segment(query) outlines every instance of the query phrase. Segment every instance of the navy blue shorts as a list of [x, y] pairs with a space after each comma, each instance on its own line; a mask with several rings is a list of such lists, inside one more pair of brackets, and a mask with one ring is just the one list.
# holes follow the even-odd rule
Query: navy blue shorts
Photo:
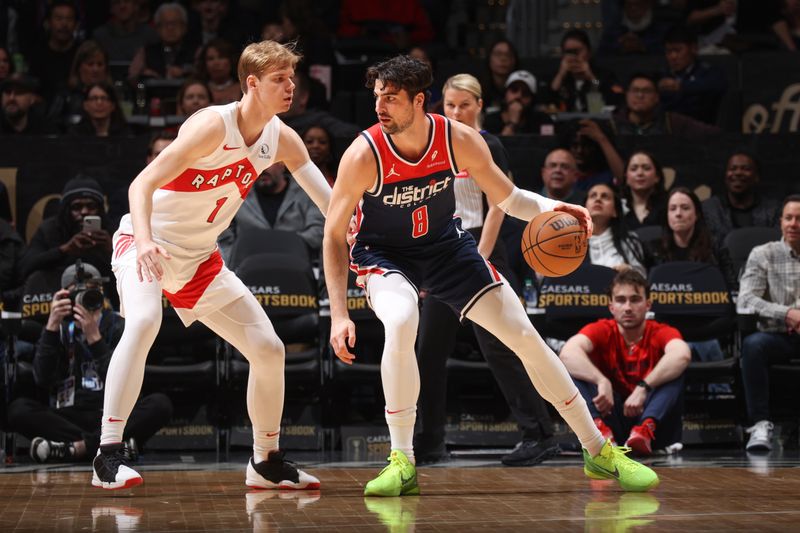
[[460, 229], [460, 220], [458, 225], [454, 224], [447, 234], [434, 243], [419, 247], [395, 249], [357, 242], [351, 250], [351, 268], [358, 276], [357, 283], [363, 287], [367, 276], [371, 274], [384, 275], [401, 274], [418, 290], [423, 287], [439, 300], [447, 304], [463, 319], [475, 302], [486, 292], [502, 283], [502, 279], [493, 266], [478, 253], [476, 242], [469, 232]]

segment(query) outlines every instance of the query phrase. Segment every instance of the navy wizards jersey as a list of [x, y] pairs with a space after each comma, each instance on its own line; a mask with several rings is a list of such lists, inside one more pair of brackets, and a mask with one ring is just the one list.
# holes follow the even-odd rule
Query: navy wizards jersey
[[420, 246], [436, 241], [448, 233], [455, 231], [454, 215], [455, 207], [454, 182], [458, 173], [451, 148], [451, 126], [448, 118], [435, 114], [427, 114], [430, 125], [428, 146], [418, 161], [410, 161], [399, 155], [389, 136], [382, 131], [380, 124], [376, 124], [361, 133], [369, 143], [377, 164], [377, 178], [374, 186], [365, 193], [357, 209], [357, 221], [358, 227], [356, 238], [359, 243], [378, 245], [391, 248], [404, 248]]

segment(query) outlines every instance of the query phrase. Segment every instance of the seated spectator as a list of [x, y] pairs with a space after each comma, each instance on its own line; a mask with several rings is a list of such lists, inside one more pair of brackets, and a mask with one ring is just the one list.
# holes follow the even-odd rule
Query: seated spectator
[[[58, 213], [44, 220], [32, 238], [23, 255], [20, 266], [24, 279], [36, 271], [42, 270], [52, 275], [55, 283], [63, 270], [79, 258], [100, 268], [104, 277], [111, 277], [110, 266], [112, 247], [104, 205], [104, 197], [103, 190], [95, 179], [81, 174], [66, 183], [63, 189]], [[90, 233], [83, 232], [83, 218], [89, 216], [100, 216], [102, 230]]]
[[106, 82], [99, 82], [88, 85], [84, 90], [83, 110], [80, 121], [69, 129], [69, 133], [73, 135], [95, 137], [113, 137], [130, 135], [131, 131], [120, 108], [119, 101], [114, 87]]
[[139, 49], [158, 42], [158, 34], [151, 26], [138, 20], [141, 1], [133, 0], [110, 0], [110, 16], [106, 23], [96, 28], [91, 36], [102, 48], [108, 52], [108, 58], [112, 61], [130, 63]]
[[627, 227], [634, 230], [642, 226], [662, 224], [666, 203], [665, 180], [662, 167], [651, 153], [639, 150], [633, 153], [629, 158], [625, 166], [624, 179], [621, 187], [623, 203], [624, 217]]
[[79, 122], [82, 114], [86, 88], [92, 84], [99, 83], [114, 84], [110, 73], [108, 56], [105, 50], [95, 41], [90, 40], [82, 43], [77, 50], [66, 86], [57, 92], [50, 104], [48, 114], [65, 130]]
[[196, 47], [187, 37], [188, 17], [186, 10], [182, 5], [176, 2], [167, 2], [159, 6], [154, 15], [154, 21], [159, 38], [158, 42], [142, 47], [136, 54], [129, 69], [129, 80], [135, 81], [142, 77], [146, 78], [177, 79], [187, 77], [191, 72], [194, 64]]
[[585, 201], [586, 197], [585, 193], [576, 187], [577, 177], [577, 168], [575, 160], [571, 153], [567, 150], [559, 148], [551, 151], [546, 157], [541, 172], [543, 187], [540, 192], [543, 196], [567, 203], [582, 205]]
[[291, 176], [283, 163], [276, 163], [262, 172], [232, 222], [230, 227], [220, 236], [218, 243], [222, 254], [227, 264], [234, 269], [243, 258], [237, 252], [237, 235], [271, 229], [293, 232], [297, 233], [307, 244], [312, 258], [318, 257], [322, 242], [324, 219], [323, 215], [303, 190]]
[[727, 162], [724, 182], [725, 192], [714, 195], [703, 202], [703, 213], [712, 235], [717, 240], [716, 245], [721, 247], [723, 238], [734, 229], [745, 227], [777, 227], [781, 206], [773, 199], [762, 196], [757, 189], [760, 178], [760, 166], [758, 160], [751, 154], [739, 150], [730, 156]]
[[593, 222], [593, 232], [589, 240], [588, 258], [591, 264], [609, 267], [619, 271], [632, 268], [644, 276], [646, 273], [643, 247], [635, 233], [628, 231], [623, 217], [622, 202], [612, 186], [605, 184], [596, 184], [589, 189], [585, 205], [589, 212]]
[[341, 4], [338, 32], [339, 37], [345, 38], [381, 41], [392, 45], [399, 50], [406, 49], [413, 44], [424, 44], [434, 39], [434, 31], [426, 11], [419, 0], [410, 0], [400, 3], [392, 3], [376, 2], [369, 0], [343, 0]]
[[499, 111], [505, 101], [506, 83], [511, 73], [517, 70], [518, 62], [518, 54], [512, 42], [504, 38], [496, 41], [490, 46], [487, 56], [484, 74], [481, 78], [481, 86], [485, 113]]
[[[649, 243], [653, 265], [677, 261], [701, 262], [715, 266], [721, 271], [729, 288], [735, 288], [737, 284], [737, 277], [728, 254], [714, 247], [712, 237], [704, 219], [700, 201], [694, 192], [684, 187], [675, 187], [668, 192], [666, 206], [666, 219], [663, 224], [661, 240]], [[694, 358], [704, 362], [721, 360], [725, 358], [719, 343], [716, 339], [702, 341], [690, 342]]]
[[719, 68], [704, 61], [698, 61], [697, 35], [685, 27], [679, 26], [672, 29], [665, 37], [665, 49], [668, 71], [658, 82], [661, 104], [666, 111], [677, 112], [708, 124], [715, 124], [720, 103], [728, 85], [724, 72]]
[[320, 4], [311, 0], [295, 0], [281, 2], [278, 8], [278, 16], [280, 20], [280, 38], [275, 40], [284, 43], [296, 40], [298, 49], [302, 51], [301, 67], [307, 69], [316, 66], [330, 66], [336, 64], [335, 49], [331, 36], [331, 31], [320, 13]]
[[54, 0], [50, 5], [45, 24], [45, 32], [37, 35], [39, 39], [27, 57], [29, 65], [30, 74], [37, 78], [41, 83], [43, 98], [49, 103], [56, 91], [66, 84], [76, 51], [79, 43], [76, 37], [78, 25], [75, 4], [70, 0]]
[[659, 19], [654, 10], [655, 0], [623, 0], [620, 18], [614, 21], [611, 25], [605, 26], [598, 49], [598, 54], [603, 55], [658, 54], [663, 52], [663, 37], [669, 26], [663, 21]]
[[198, 54], [196, 73], [197, 77], [205, 82], [211, 91], [212, 100], [213, 104], [224, 104], [239, 100], [242, 96], [240, 85], [235, 70], [238, 63], [238, 56], [230, 43], [221, 39], [212, 39], [205, 44]]
[[[129, 186], [127, 185], [109, 195], [109, 203], [108, 218], [111, 229], [116, 230], [118, 228], [121, 217], [130, 212], [128, 200], [128, 192]], [[177, 137], [177, 133], [170, 131], [159, 131], [152, 134], [148, 144], [147, 153], [145, 160], [145, 165], [149, 164]]]
[[[598, 106], [615, 104], [618, 98], [616, 94], [622, 91], [616, 83], [613, 74], [594, 65], [591, 59], [591, 45], [588, 35], [582, 30], [574, 29], [566, 32], [563, 36], [561, 42], [562, 59], [558, 72], [551, 82], [549, 102], [553, 105], [556, 111], [581, 112], [591, 111], [586, 97], [590, 92], [598, 91], [602, 97], [603, 102]], [[600, 110], [592, 109], [592, 113]]]
[[10, 53], [6, 47], [0, 45], [0, 84], [10, 76], [14, 71]]
[[614, 141], [614, 135], [605, 121], [598, 121], [590, 119], [582, 119], [576, 121], [572, 121], [561, 130], [562, 144], [568, 146], [577, 164], [578, 176], [577, 187], [583, 191], [598, 183], [613, 184], [618, 176], [622, 176], [624, 172], [624, 162], [617, 151]]
[[12, 135], [34, 135], [51, 134], [56, 132], [55, 126], [46, 117], [41, 105], [37, 104], [37, 93], [39, 85], [36, 80], [24, 74], [14, 73], [0, 84], [2, 112], [0, 116], [0, 133]]
[[614, 319], [603, 319], [587, 325], [564, 345], [560, 356], [590, 410], [597, 426], [606, 438], [618, 442], [623, 442], [638, 454], [646, 455], [679, 441], [681, 437], [683, 408], [682, 404], [683, 376], [691, 357], [689, 348], [677, 330], [669, 326], [644, 318], [651, 306], [647, 281], [639, 272], [629, 269], [617, 274], [611, 285], [609, 307]]
[[9, 298], [10, 295], [18, 292], [17, 289], [22, 285], [22, 281], [20, 266], [20, 261], [25, 243], [8, 220], [0, 217], [0, 300], [7, 306], [9, 301], [14, 298]]
[[484, 122], [484, 129], [491, 133], [502, 136], [511, 136], [517, 134], [540, 134], [542, 125], [553, 124], [552, 119], [546, 114], [536, 110], [536, 95], [537, 87], [535, 77], [529, 71], [520, 70], [512, 73], [507, 79], [503, 103], [499, 111], [487, 113]]
[[658, 90], [658, 83], [653, 76], [643, 73], [637, 73], [632, 76], [625, 93], [625, 105], [619, 107], [612, 115], [612, 121], [617, 135], [657, 135], [670, 134], [690, 140], [702, 140], [706, 137], [720, 132], [719, 128], [698, 121], [682, 114], [663, 110], [660, 106], [660, 98]]
[[192, 34], [192, 40], [198, 43], [205, 44], [215, 39], [223, 39], [230, 43], [235, 48], [239, 48], [247, 42], [254, 40], [256, 30], [254, 21], [239, 12], [241, 2], [230, 2], [230, 0], [192, 0], [191, 7], [199, 14], [200, 24], [200, 35]]
[[190, 78], [185, 81], [179, 89], [176, 99], [176, 116], [188, 117], [197, 111], [211, 105], [211, 92], [207, 84], [199, 80]]
[[749, 422], [753, 424], [747, 431], [750, 435], [746, 447], [748, 451], [770, 450], [772, 446], [773, 428], [770, 413], [769, 366], [796, 358], [800, 352], [800, 279], [800, 195], [791, 195], [784, 200], [781, 217], [782, 240], [754, 247], [750, 254], [740, 282], [739, 299], [737, 303], [739, 310], [755, 314], [758, 318], [758, 331], [744, 338], [741, 349], [741, 369]]
[[[55, 292], [46, 325], [36, 346], [33, 363], [36, 386], [51, 393], [50, 406], [29, 398], [17, 398], [8, 407], [8, 425], [31, 440], [30, 455], [38, 463], [52, 462], [90, 461], [96, 455], [99, 445], [105, 379], [112, 353], [122, 334], [124, 320], [113, 311], [103, 297], [100, 272], [90, 264], [82, 263], [79, 271], [74, 264], [64, 271], [61, 280], [62, 289]], [[129, 419], [123, 436], [130, 454], [135, 457], [139, 448], [171, 419], [172, 403], [165, 394], [155, 393], [138, 400]]]
[[340, 120], [326, 111], [312, 107], [310, 103], [311, 91], [311, 81], [306, 73], [297, 70], [293, 79], [296, 86], [289, 110], [279, 115], [282, 121], [296, 131], [303, 131], [313, 125], [320, 125], [324, 127], [336, 137], [356, 138], [361, 129], [356, 125]]
[[325, 177], [331, 188], [336, 178], [337, 164], [334, 140], [330, 133], [323, 126], [312, 125], [302, 133], [301, 137], [305, 144], [312, 162], [318, 167]]

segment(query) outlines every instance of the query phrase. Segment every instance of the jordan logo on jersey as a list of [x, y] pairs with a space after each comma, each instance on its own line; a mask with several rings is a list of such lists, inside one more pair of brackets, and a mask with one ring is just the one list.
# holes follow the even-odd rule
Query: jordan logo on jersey
[[395, 171], [395, 166], [393, 163], [392, 166], [390, 170], [385, 177], [385, 179], [388, 179], [392, 177], [392, 176], [396, 176], [400, 177], [400, 174]]

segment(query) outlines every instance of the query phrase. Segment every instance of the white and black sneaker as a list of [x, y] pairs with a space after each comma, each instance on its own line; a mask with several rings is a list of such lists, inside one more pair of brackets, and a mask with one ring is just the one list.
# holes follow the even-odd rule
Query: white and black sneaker
[[747, 452], [758, 451], [767, 452], [772, 449], [772, 445], [773, 431], [774, 427], [773, 423], [767, 420], [761, 420], [745, 430], [750, 436], [746, 448]]
[[104, 489], [111, 490], [132, 488], [143, 483], [142, 477], [128, 465], [128, 453], [123, 443], [101, 445], [93, 462], [93, 472], [92, 485]]
[[320, 488], [320, 483], [318, 479], [298, 469], [292, 462], [284, 460], [284, 455], [282, 451], [275, 450], [269, 453], [267, 460], [255, 463], [252, 456], [248, 464], [246, 474], [246, 485], [251, 488], [262, 489], [288, 489], [299, 490]]
[[38, 463], [44, 463], [50, 461], [68, 461], [73, 459], [75, 450], [72, 443], [53, 441], [48, 440], [42, 437], [36, 437], [31, 441], [30, 450], [30, 455], [32, 459]]

